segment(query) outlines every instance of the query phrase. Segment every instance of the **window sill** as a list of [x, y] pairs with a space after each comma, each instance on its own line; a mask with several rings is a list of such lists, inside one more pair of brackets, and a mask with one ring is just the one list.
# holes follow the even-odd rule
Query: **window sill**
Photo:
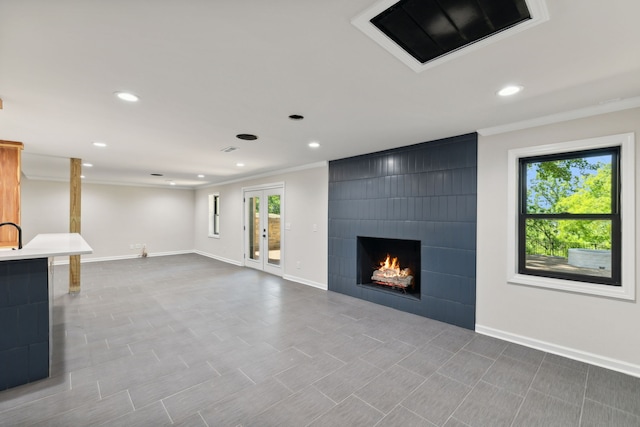
[[632, 286], [614, 286], [560, 279], [518, 274], [509, 276], [508, 283], [512, 284], [539, 287], [559, 291], [577, 293], [627, 300], [635, 300], [635, 293]]

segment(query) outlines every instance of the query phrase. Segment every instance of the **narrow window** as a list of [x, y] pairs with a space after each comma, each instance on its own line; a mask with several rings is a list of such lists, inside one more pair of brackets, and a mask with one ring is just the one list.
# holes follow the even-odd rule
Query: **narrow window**
[[220, 194], [211, 194], [208, 196], [209, 212], [209, 237], [219, 237], [220, 233]]
[[621, 225], [620, 192], [620, 146], [551, 154], [519, 159], [518, 246], [518, 274], [573, 280], [597, 284], [621, 286]]

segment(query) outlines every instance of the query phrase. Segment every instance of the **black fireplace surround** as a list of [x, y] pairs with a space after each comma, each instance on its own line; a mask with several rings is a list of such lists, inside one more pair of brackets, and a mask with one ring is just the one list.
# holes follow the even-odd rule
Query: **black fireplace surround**
[[[328, 286], [330, 290], [470, 329], [475, 329], [476, 262], [477, 138], [477, 133], [465, 135], [329, 162], [329, 253]], [[377, 259], [363, 261], [362, 242], [376, 238], [416, 242], [410, 252], [419, 252], [417, 272], [418, 288], [411, 293], [369, 284], [361, 263], [380, 263]]]

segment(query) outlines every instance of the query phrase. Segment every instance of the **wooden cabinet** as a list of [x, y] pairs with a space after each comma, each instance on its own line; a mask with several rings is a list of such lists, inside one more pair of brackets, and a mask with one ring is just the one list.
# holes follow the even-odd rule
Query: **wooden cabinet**
[[[23, 144], [19, 142], [6, 141], [0, 140], [0, 223], [9, 222], [20, 224], [20, 192], [21, 170], [21, 152], [23, 148]], [[18, 243], [18, 231], [13, 227], [5, 226], [0, 228], [0, 247], [7, 247], [5, 246], [17, 247]]]

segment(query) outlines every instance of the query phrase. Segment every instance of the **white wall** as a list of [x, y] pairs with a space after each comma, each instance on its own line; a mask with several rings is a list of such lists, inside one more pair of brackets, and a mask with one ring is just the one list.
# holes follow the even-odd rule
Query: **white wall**
[[[516, 285], [507, 283], [507, 153], [509, 149], [556, 143], [630, 132], [635, 132], [637, 140], [640, 136], [640, 109], [624, 111], [525, 130], [479, 138], [478, 161], [477, 310], [476, 318], [478, 331], [627, 372], [640, 376], [640, 341], [637, 336], [640, 323], [640, 307], [636, 302]], [[640, 174], [636, 174], [636, 211], [640, 206]], [[640, 165], [640, 150], [636, 150], [636, 171]], [[636, 248], [640, 242], [636, 234]], [[637, 230], [640, 222], [635, 218]]]
[[[239, 265], [243, 265], [243, 209], [242, 194], [243, 188], [266, 184], [284, 182], [284, 200], [283, 221], [291, 225], [290, 230], [283, 230], [283, 277], [325, 289], [327, 288], [328, 202], [328, 165], [324, 165], [262, 178], [199, 189], [196, 192], [194, 224], [194, 238], [196, 250], [209, 256]], [[219, 193], [221, 206], [220, 219], [220, 238], [208, 238], [208, 195], [212, 193]], [[313, 231], [313, 224], [317, 224], [317, 231]], [[301, 268], [296, 268], [299, 261]]]
[[[94, 184], [82, 183], [82, 199], [81, 234], [94, 250], [93, 254], [81, 256], [83, 260], [107, 258], [134, 257], [140, 253], [141, 249], [130, 250], [130, 244], [146, 244], [149, 255], [190, 251], [194, 249], [193, 234], [194, 190], [188, 190]], [[27, 242], [40, 233], [69, 232], [69, 184], [65, 182], [40, 181], [23, 178], [21, 185], [22, 199], [22, 214], [23, 242]]]

